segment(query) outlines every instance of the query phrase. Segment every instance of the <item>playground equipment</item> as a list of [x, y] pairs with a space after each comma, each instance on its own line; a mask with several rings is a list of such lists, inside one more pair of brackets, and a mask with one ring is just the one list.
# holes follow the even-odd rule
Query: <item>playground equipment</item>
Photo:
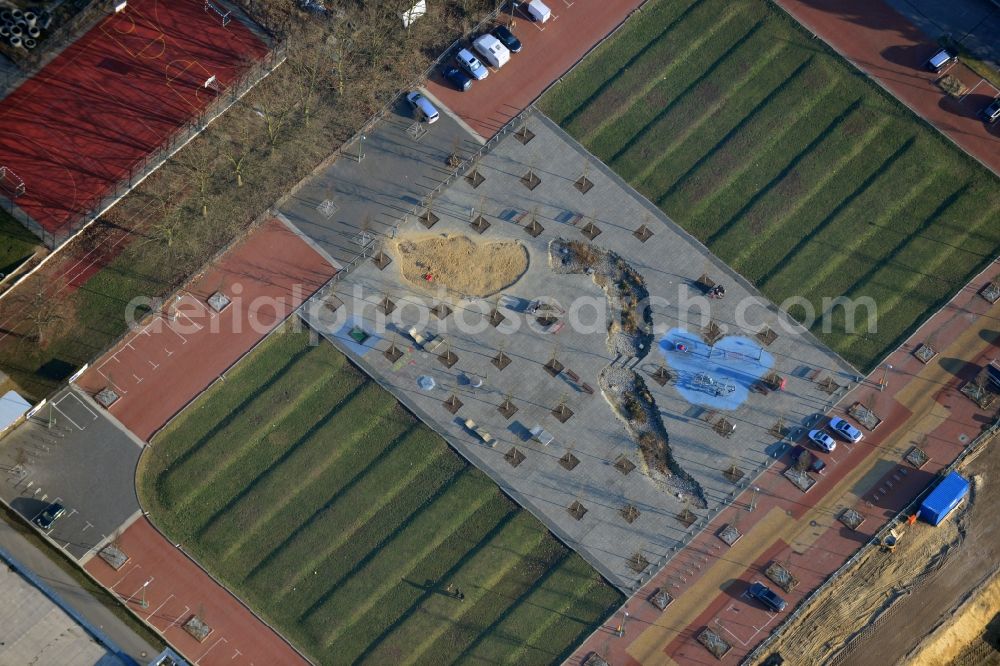
[[692, 383], [695, 389], [717, 396], [722, 396], [729, 395], [735, 392], [735, 384], [724, 380], [715, 379], [706, 373], [696, 373], [692, 379]]

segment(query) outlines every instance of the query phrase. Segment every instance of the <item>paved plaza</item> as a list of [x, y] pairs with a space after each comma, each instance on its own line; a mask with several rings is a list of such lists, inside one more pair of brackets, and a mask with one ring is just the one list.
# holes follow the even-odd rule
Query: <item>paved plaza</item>
[[[533, 114], [522, 132], [508, 134], [477, 166], [484, 180], [476, 187], [463, 176], [434, 200], [435, 225], [411, 216], [398, 232], [400, 238], [461, 234], [482, 242], [515, 239], [526, 247], [530, 264], [524, 275], [501, 294], [503, 300], [447, 297], [404, 282], [396, 260], [381, 269], [367, 258], [302, 309], [302, 317], [370, 373], [620, 588], [630, 591], [697, 533], [786, 448], [774, 426], [787, 423], [786, 437], [795, 438], [854, 384], [857, 372], [815, 340], [545, 118]], [[605, 296], [589, 276], [554, 272], [550, 267], [550, 243], [557, 238], [587, 242], [583, 232], [588, 224], [600, 230], [592, 244], [618, 254], [644, 278], [652, 307], [654, 344], [633, 357], [610, 352], [604, 319], [596, 315]], [[640, 450], [602, 394], [599, 375], [609, 365], [634, 368], [649, 388], [668, 433], [670, 448], [680, 467], [701, 485], [708, 508], [700, 508], [645, 465]], [[558, 323], [544, 327], [525, 311], [536, 298], [555, 305]], [[723, 300], [708, 300], [696, 281], [703, 273], [727, 288]], [[758, 392], [760, 378], [773, 371], [785, 378], [784, 390]], [[714, 321], [724, 334], [712, 348], [702, 340], [703, 327]], [[698, 382], [703, 374], [729, 390], [717, 396]], [[454, 311], [442, 319], [428, 311], [443, 300]], [[778, 335], [764, 346], [754, 334], [766, 326]], [[465, 422], [470, 419], [496, 443], [489, 447]], [[490, 225], [481, 235], [469, 222], [480, 213]], [[521, 181], [530, 168], [541, 181], [531, 190]], [[584, 172], [593, 185], [584, 195], [574, 184]], [[698, 518], [688, 527], [676, 517], [687, 508]], [[554, 438], [546, 445], [530, 432], [539, 426]], [[501, 349], [511, 362], [501, 371], [493, 361]], [[492, 326], [489, 313], [497, 304], [504, 321]], [[430, 332], [438, 339], [420, 344], [409, 332], [412, 327], [424, 339]], [[533, 218], [544, 229], [535, 238], [526, 231]], [[652, 232], [643, 243], [634, 233], [642, 224]], [[564, 369], [550, 373], [544, 365], [554, 357]], [[655, 375], [662, 365], [670, 379], [661, 386]], [[755, 325], [753, 330], [739, 329], [736, 320]], [[518, 409], [505, 415], [498, 408], [511, 404]], [[649, 566], [632, 566], [638, 553]], [[442, 354], [456, 361], [449, 368], [441, 361]], [[390, 345], [402, 353], [386, 357]], [[578, 502], [586, 512], [568, 510]], [[739, 469], [737, 482], [726, 472]], [[566, 466], [568, 453], [579, 462]]]
[[37, 414], [4, 438], [0, 450], [0, 469], [3, 473], [0, 495], [13, 509], [29, 520], [40, 514], [50, 502], [58, 502], [66, 506], [66, 514], [55, 522], [47, 535], [72, 557], [85, 562], [125, 523], [140, 512], [134, 488], [135, 470], [143, 444], [83, 392], [71, 386], [57, 393]]

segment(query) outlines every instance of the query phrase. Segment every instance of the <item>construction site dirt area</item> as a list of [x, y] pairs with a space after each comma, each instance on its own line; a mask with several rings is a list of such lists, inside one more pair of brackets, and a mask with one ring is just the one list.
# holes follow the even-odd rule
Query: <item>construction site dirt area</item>
[[996, 562], [1000, 533], [991, 517], [1000, 493], [997, 481], [1000, 464], [990, 447], [958, 471], [972, 482], [971, 497], [937, 528], [920, 521], [896, 528], [900, 536], [896, 549], [872, 548], [853, 568], [843, 573], [802, 616], [786, 627], [767, 655], [777, 653], [794, 664], [805, 658], [818, 663], [860, 666], [867, 664], [950, 664], [981, 638], [996, 610], [996, 601], [1000, 596]]
[[399, 262], [402, 275], [407, 282], [422, 289], [435, 292], [442, 289], [462, 297], [486, 297], [512, 285], [526, 272], [529, 263], [527, 250], [521, 243], [513, 240], [503, 241], [475, 242], [467, 236], [451, 234], [420, 236], [406, 235], [398, 239], [391, 248], [391, 252]]

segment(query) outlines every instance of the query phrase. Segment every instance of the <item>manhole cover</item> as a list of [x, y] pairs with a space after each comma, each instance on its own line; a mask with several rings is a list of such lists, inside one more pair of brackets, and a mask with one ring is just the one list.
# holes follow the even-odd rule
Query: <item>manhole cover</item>
[[969, 439], [968, 435], [964, 434], [960, 434], [957, 439], [962, 443], [966, 443]]

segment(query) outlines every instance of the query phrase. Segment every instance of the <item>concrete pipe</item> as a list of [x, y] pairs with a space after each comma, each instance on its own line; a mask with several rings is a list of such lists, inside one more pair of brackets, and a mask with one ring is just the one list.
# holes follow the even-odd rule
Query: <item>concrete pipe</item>
[[29, 26], [27, 30], [28, 37], [35, 39], [39, 38], [40, 34], [40, 29], [36, 26]]
[[31, 50], [37, 46], [37, 42], [29, 37], [24, 40], [23, 44], [27, 49]]
[[12, 47], [18, 48], [22, 46], [22, 39], [18, 36], [12, 35], [9, 40]]
[[11, 35], [15, 37], [20, 37], [24, 34], [22, 28], [18, 25], [13, 25], [10, 30]]
[[24, 12], [21, 10], [16, 8], [11, 10], [11, 15], [15, 21], [23, 19]]
[[15, 19], [15, 25], [16, 25], [20, 26], [23, 30], [27, 28], [27, 23], [24, 19], [23, 17], [19, 19]]
[[8, 25], [4, 24], [5, 25], [0, 25], [0, 37], [9, 37], [10, 35], [10, 28]]
[[0, 22], [6, 23], [13, 22], [13, 16], [10, 10], [3, 10], [0, 14]]
[[24, 19], [29, 27], [35, 27], [37, 20], [37, 15], [34, 13], [29, 11], [24, 13]]

